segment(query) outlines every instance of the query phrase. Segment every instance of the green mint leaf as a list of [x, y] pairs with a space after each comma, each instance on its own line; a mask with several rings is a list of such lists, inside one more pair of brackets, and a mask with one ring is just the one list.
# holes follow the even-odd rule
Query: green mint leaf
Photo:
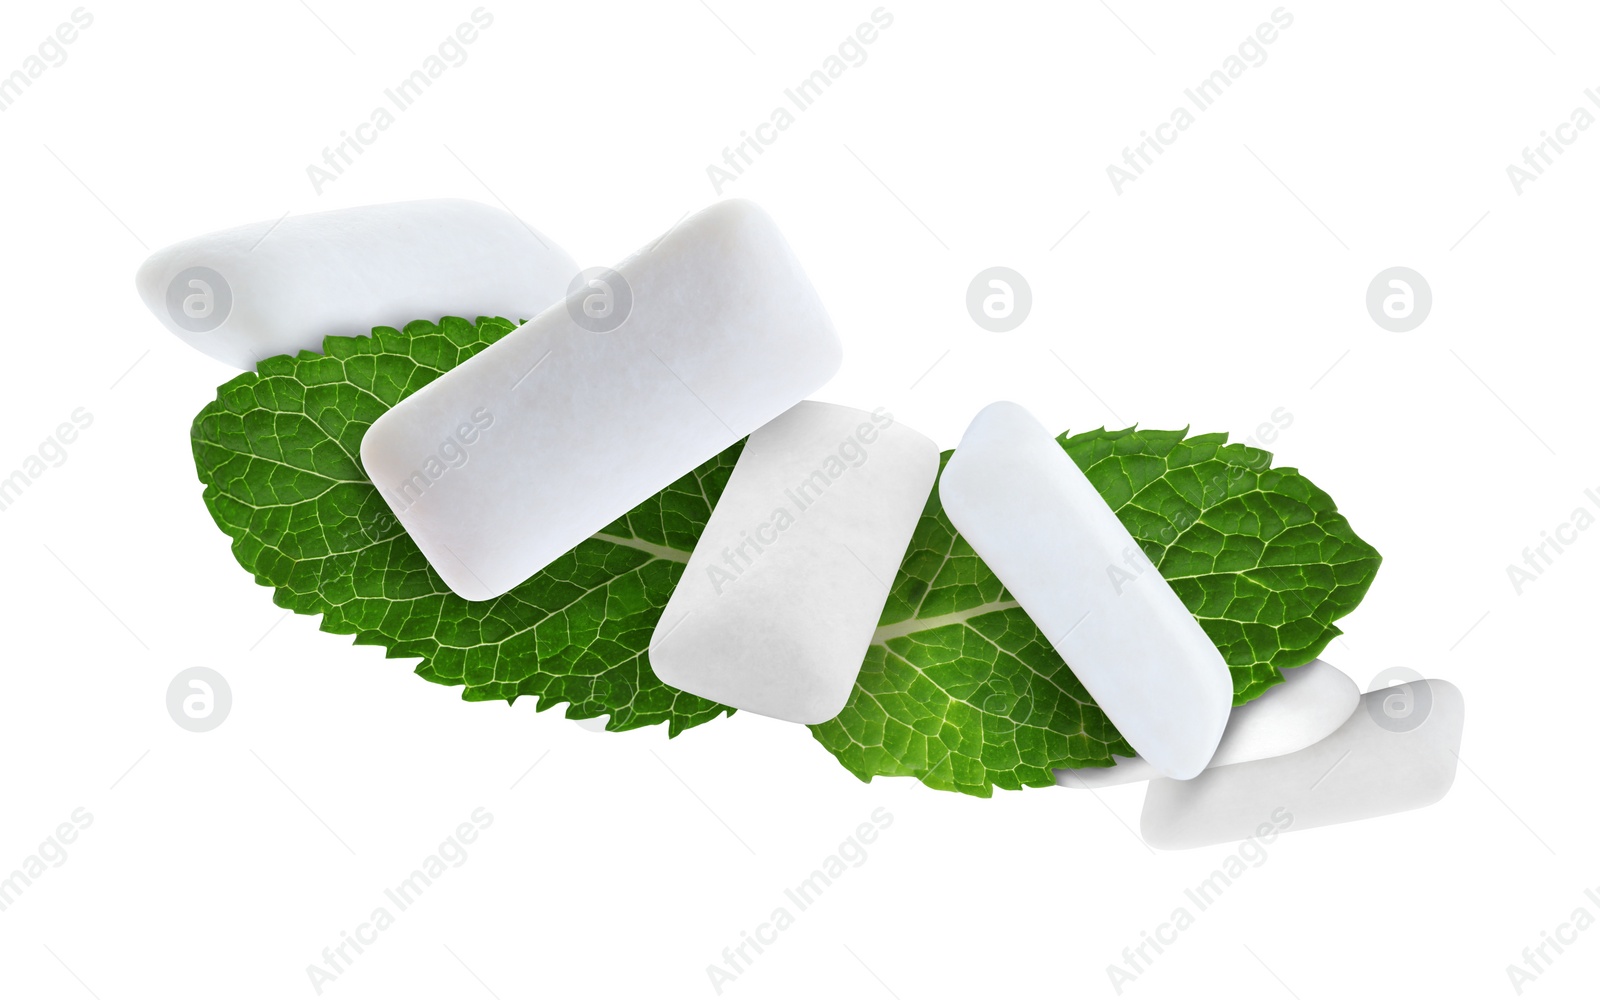
[[[461, 686], [466, 701], [535, 699], [538, 711], [566, 701], [570, 718], [607, 717], [611, 731], [667, 723], [671, 736], [733, 710], [659, 683], [646, 661], [649, 638], [744, 444], [738, 443], [624, 516], [506, 595], [487, 602], [466, 602], [445, 588], [367, 478], [357, 456], [365, 429], [392, 405], [514, 329], [505, 319], [446, 320], [325, 340], [325, 353], [271, 358], [223, 386], [193, 424], [193, 451], [208, 510], [233, 541], [234, 554], [283, 608], [322, 616], [321, 628], [422, 661], [416, 673], [436, 683]], [[1050, 785], [1054, 768], [1109, 765], [1132, 751], [1042, 635], [950, 525], [934, 491], [920, 520], [849, 703], [840, 716], [812, 731], [856, 776], [911, 775], [933, 787], [986, 796], [994, 789]], [[1293, 469], [1270, 469], [1270, 455], [1211, 434], [1185, 438], [1185, 432], [1099, 430], [1059, 439], [1224, 653], [1241, 704], [1283, 679], [1279, 670], [1309, 662], [1340, 632], [1332, 622], [1357, 606], [1376, 572], [1380, 556], [1353, 533], [1328, 496]]]
[[[1041, 633], [952, 526], [935, 492], [923, 512], [850, 700], [839, 717], [811, 728], [816, 738], [862, 781], [878, 775], [914, 776], [931, 787], [988, 797], [994, 789], [1053, 785], [1055, 768], [1106, 766], [1134, 753]], [[1270, 453], [1227, 441], [1223, 433], [1186, 437], [1186, 431], [1100, 430], [1058, 438], [1220, 649], [1233, 675], [1236, 705], [1252, 699], [1283, 679], [1281, 671], [1313, 660], [1340, 631], [1332, 623], [1359, 604], [1381, 563], [1377, 551], [1356, 536], [1329, 496], [1292, 468], [1270, 469]]]
[[538, 711], [566, 701], [568, 718], [608, 717], [607, 730], [625, 730], [666, 722], [671, 736], [733, 710], [660, 683], [646, 661], [649, 638], [742, 448], [742, 442], [710, 460], [511, 591], [491, 601], [468, 602], [449, 591], [399, 524], [359, 464], [359, 445], [368, 427], [391, 406], [515, 328], [504, 319], [444, 319], [438, 324], [415, 321], [402, 330], [378, 327], [370, 337], [328, 337], [322, 354], [274, 357], [225, 384], [192, 423], [192, 446], [205, 504], [220, 528], [233, 539], [233, 555], [264, 586], [273, 586], [275, 603], [300, 614], [321, 614], [323, 631], [355, 635], [357, 643], [385, 646], [389, 657], [422, 657], [416, 673], [436, 683], [462, 686], [465, 701], [535, 699]]

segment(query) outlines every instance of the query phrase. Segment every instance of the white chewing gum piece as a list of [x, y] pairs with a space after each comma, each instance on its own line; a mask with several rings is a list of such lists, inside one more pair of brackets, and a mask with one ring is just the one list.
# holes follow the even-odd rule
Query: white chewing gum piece
[[1229, 718], [1233, 689], [1229, 671], [1219, 651], [1159, 572], [1150, 569], [1130, 581], [1114, 572], [1142, 553], [1132, 536], [1055, 438], [1028, 411], [1013, 402], [995, 402], [974, 418], [940, 478], [940, 497], [953, 525], [1033, 620], [1128, 742], [1160, 775], [1187, 779], [1202, 771], [1214, 753]]
[[499, 316], [515, 322], [529, 318], [564, 297], [579, 268], [565, 251], [505, 211], [463, 200], [428, 200], [343, 209], [246, 225], [186, 240], [155, 252], [140, 266], [135, 283], [146, 306], [176, 336], [219, 361], [250, 371], [263, 358], [303, 351], [321, 352], [327, 335], [366, 336], [377, 326], [400, 327], [412, 321]]
[[[1287, 754], [1315, 744], [1333, 733], [1353, 715], [1362, 697], [1354, 680], [1320, 658], [1302, 666], [1284, 670], [1285, 680], [1244, 705], [1233, 708], [1226, 729], [1207, 769]], [[1115, 767], [1056, 770], [1057, 783], [1065, 787], [1102, 788], [1160, 777], [1143, 758], [1119, 758]]]
[[828, 315], [789, 246], [766, 213], [748, 201], [721, 201], [685, 220], [654, 243], [616, 266], [604, 290], [622, 325], [600, 334], [579, 325], [596, 293], [583, 288], [411, 395], [376, 420], [361, 442], [363, 466], [414, 541], [451, 591], [469, 600], [488, 600], [509, 591], [636, 506], [797, 403], [835, 374], [842, 352]]
[[1443, 680], [1420, 680], [1365, 694], [1360, 706], [1334, 734], [1312, 746], [1287, 755], [1210, 769], [1192, 781], [1154, 780], [1148, 786], [1141, 819], [1142, 836], [1153, 848], [1176, 850], [1240, 841], [1260, 834], [1262, 827], [1293, 831], [1345, 823], [1421, 808], [1443, 799], [1454, 781], [1464, 718], [1464, 702], [1459, 689]]
[[898, 423], [881, 408], [873, 413], [819, 402], [802, 402], [751, 434], [650, 642], [650, 664], [663, 683], [739, 709], [805, 725], [825, 722], [842, 711], [857, 678], [894, 580], [938, 474], [939, 450], [930, 439]]

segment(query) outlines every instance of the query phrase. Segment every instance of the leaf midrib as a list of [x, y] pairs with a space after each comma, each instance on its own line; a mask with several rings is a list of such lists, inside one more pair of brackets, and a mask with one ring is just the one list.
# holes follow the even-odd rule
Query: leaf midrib
[[881, 645], [889, 640], [952, 625], [962, 625], [979, 616], [995, 612], [1020, 607], [1016, 600], [997, 600], [967, 609], [926, 618], [915, 617], [880, 627], [873, 633], [872, 644]]
[[657, 558], [684, 564], [689, 562], [690, 553], [682, 550], [636, 538], [631, 538], [600, 532], [591, 537], [618, 545], [635, 549]]

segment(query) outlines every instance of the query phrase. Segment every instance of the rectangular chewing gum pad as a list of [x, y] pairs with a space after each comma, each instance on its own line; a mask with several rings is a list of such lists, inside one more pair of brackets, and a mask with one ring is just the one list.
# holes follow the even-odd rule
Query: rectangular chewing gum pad
[[[1251, 701], [1232, 710], [1226, 730], [1206, 770], [1232, 764], [1285, 755], [1313, 745], [1336, 731], [1352, 716], [1362, 697], [1354, 680], [1320, 658], [1300, 667], [1284, 669], [1285, 680]], [[1056, 770], [1058, 785], [1076, 788], [1101, 788], [1160, 777], [1143, 758], [1136, 757], [1121, 759], [1112, 767]]]
[[1059, 443], [1029, 412], [1015, 403], [998, 402], [976, 415], [940, 478], [940, 499], [953, 525], [1025, 610], [1126, 740], [1161, 775], [1183, 779], [1198, 774], [1213, 756], [1229, 718], [1233, 692], [1230, 673], [1219, 651], [1159, 572], [1146, 572], [1130, 584], [1109, 571], [1139, 549], [1136, 541]]
[[1141, 818], [1141, 835], [1150, 846], [1165, 850], [1178, 850], [1244, 840], [1274, 830], [1300, 830], [1362, 820], [1425, 807], [1442, 799], [1454, 781], [1464, 722], [1464, 700], [1458, 688], [1442, 680], [1417, 680], [1362, 695], [1360, 708], [1331, 736], [1296, 753], [1211, 769], [1192, 781], [1153, 780], [1148, 786]]
[[827, 312], [788, 245], [766, 213], [748, 201], [717, 202], [612, 269], [599, 269], [573, 294], [410, 396], [376, 420], [362, 441], [361, 460], [372, 481], [449, 589], [469, 600], [489, 600], [510, 590], [643, 501], [794, 405], [834, 375], [842, 352]]
[[898, 423], [882, 408], [871, 413], [826, 403], [802, 402], [751, 435], [651, 639], [650, 664], [663, 683], [746, 711], [807, 725], [828, 721], [842, 711], [861, 668], [893, 582], [937, 476], [940, 451], [930, 439]]
[[497, 316], [515, 322], [535, 315], [564, 297], [579, 268], [566, 252], [507, 212], [465, 200], [427, 200], [336, 210], [247, 225], [196, 237], [161, 249], [147, 259], [136, 274], [136, 286], [147, 307], [176, 336], [219, 361], [250, 371], [263, 358], [303, 351], [321, 352], [326, 336], [366, 336], [377, 326], [399, 327], [416, 320]]

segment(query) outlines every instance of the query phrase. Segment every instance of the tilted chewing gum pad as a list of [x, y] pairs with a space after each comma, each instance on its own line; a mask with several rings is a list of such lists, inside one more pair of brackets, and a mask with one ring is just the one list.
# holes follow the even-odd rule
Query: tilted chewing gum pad
[[1153, 568], [1130, 581], [1113, 571], [1141, 552], [1136, 541], [1055, 438], [1024, 407], [1002, 401], [986, 407], [973, 420], [939, 480], [940, 497], [953, 525], [1033, 620], [1126, 740], [1162, 776], [1190, 779], [1212, 758], [1229, 718], [1233, 692], [1230, 674], [1221, 654], [1168, 583]]
[[663, 683], [739, 709], [802, 724], [827, 722], [843, 709], [861, 668], [896, 575], [938, 474], [939, 450], [931, 440], [895, 421], [885, 410], [865, 411], [817, 402], [802, 402], [751, 434], [651, 638], [650, 664]]
[[[732, 199], [700, 211], [612, 270], [419, 390], [379, 417], [362, 439], [361, 458], [367, 473], [445, 584], [463, 599], [484, 600], [504, 594], [639, 504], [799, 402], [835, 374], [842, 352], [828, 315], [790, 248], [766, 213], [751, 203]], [[604, 314], [606, 333], [581, 324]]]
[[1334, 734], [1312, 746], [1288, 755], [1211, 769], [1192, 781], [1155, 780], [1148, 785], [1140, 827], [1146, 843], [1163, 850], [1178, 850], [1243, 840], [1255, 836], [1264, 823], [1292, 831], [1350, 822], [1421, 808], [1442, 799], [1454, 781], [1464, 718], [1464, 703], [1460, 690], [1443, 680], [1420, 680], [1364, 694], [1360, 706]]
[[[1207, 765], [1207, 769], [1287, 754], [1312, 745], [1332, 734], [1352, 716], [1362, 697], [1354, 680], [1321, 659], [1302, 666], [1284, 670], [1285, 680], [1252, 701], [1234, 708], [1215, 754]], [[1161, 776], [1142, 758], [1120, 758], [1115, 766], [1100, 768], [1060, 769], [1055, 772], [1058, 785], [1077, 788], [1100, 788], [1153, 779]]]
[[153, 253], [137, 271], [136, 286], [147, 307], [179, 338], [216, 359], [249, 371], [263, 358], [306, 350], [321, 353], [326, 335], [365, 336], [376, 326], [399, 327], [414, 320], [497, 315], [515, 322], [533, 316], [564, 297], [579, 268], [566, 252], [507, 212], [463, 200], [427, 200], [344, 209], [247, 225], [186, 240]]

